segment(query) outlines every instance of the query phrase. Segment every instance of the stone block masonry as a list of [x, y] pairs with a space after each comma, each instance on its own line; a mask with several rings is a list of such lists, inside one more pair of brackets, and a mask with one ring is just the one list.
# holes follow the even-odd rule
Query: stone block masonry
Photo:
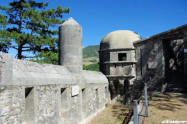
[[[62, 66], [52, 65], [42, 65], [37, 63], [25, 61], [18, 60], [11, 58], [8, 54], [0, 53], [2, 60], [9, 58], [11, 61], [4, 62], [1, 66], [1, 72], [4, 72], [3, 68], [10, 62], [12, 64], [6, 73], [13, 75], [8, 78], [1, 78], [0, 87], [0, 123], [3, 124], [42, 124], [46, 123], [53, 124], [77, 124], [85, 122], [96, 113], [105, 107], [105, 103], [106, 104], [110, 102], [110, 97], [108, 89], [108, 82], [105, 76], [99, 72], [83, 71], [81, 75], [81, 82], [76, 84], [76, 76], [70, 73], [67, 69]], [[73, 88], [74, 86], [78, 87], [78, 93], [72, 97]], [[0, 77], [6, 76], [5, 73], [1, 73]], [[14, 83], [10, 82], [14, 80]]]
[[0, 86], [0, 123], [3, 124], [17, 124], [21, 123], [23, 118], [24, 102], [24, 92], [22, 92], [24, 88], [21, 86], [18, 87], [14, 86]]
[[[65, 22], [61, 25], [60, 32], [60, 41], [62, 44], [60, 51], [65, 55], [60, 54], [60, 65], [40, 64], [33, 62], [18, 60], [9, 55], [4, 53], [0, 53], [0, 124], [81, 124], [86, 123], [99, 112], [110, 102], [110, 94], [108, 88], [108, 81], [106, 77], [102, 73], [98, 72], [86, 71], [82, 70], [82, 37], [81, 26], [74, 20], [71, 18]], [[66, 36], [62, 38], [61, 34]], [[77, 44], [73, 43], [77, 42]]]
[[186, 80], [184, 75], [185, 69], [185, 55], [184, 50], [185, 46], [187, 29], [187, 25], [182, 25], [182, 26], [163, 32], [145, 39], [144, 39], [134, 42], [134, 44], [136, 51], [136, 61], [137, 59], [136, 69], [137, 83], [140, 82], [147, 82], [149, 87], [149, 90], [153, 91], [154, 90], [160, 91], [162, 92], [175, 89], [185, 89], [186, 84]]

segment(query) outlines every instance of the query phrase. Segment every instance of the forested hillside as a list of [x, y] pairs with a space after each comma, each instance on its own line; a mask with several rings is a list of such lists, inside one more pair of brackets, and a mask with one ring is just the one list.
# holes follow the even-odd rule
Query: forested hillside
[[99, 61], [98, 57], [99, 59], [98, 55], [99, 45], [95, 45], [93, 46], [89, 46], [84, 48], [83, 51], [83, 69], [86, 70], [99, 71], [99, 67], [98, 62]]
[[99, 45], [96, 45], [92, 46], [88, 46], [83, 49], [83, 58], [94, 57], [98, 57], [98, 55]]

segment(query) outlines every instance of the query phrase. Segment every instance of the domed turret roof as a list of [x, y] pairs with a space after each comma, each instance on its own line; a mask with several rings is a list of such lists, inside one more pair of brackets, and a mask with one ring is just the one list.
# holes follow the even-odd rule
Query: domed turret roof
[[105, 36], [102, 40], [100, 46], [100, 50], [109, 49], [127, 48], [134, 48], [133, 43], [133, 42], [141, 39], [139, 35], [132, 31], [126, 30], [118, 30], [113, 32], [112, 32]]

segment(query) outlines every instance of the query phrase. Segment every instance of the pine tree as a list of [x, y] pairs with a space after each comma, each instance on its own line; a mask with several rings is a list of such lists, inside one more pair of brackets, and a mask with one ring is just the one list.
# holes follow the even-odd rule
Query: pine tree
[[[8, 50], [12, 48], [16, 50], [17, 50], [17, 56], [15, 56], [19, 59], [27, 59], [36, 58], [43, 59], [48, 61], [48, 63], [54, 63], [49, 61], [51, 59], [57, 59], [57, 52], [58, 40], [57, 38], [58, 30], [57, 26], [63, 22], [62, 18], [64, 13], [69, 13], [69, 8], [68, 8], [63, 9], [60, 5], [55, 9], [47, 9], [47, 8], [49, 4], [48, 2], [44, 3], [35, 2], [34, 0], [13, 0], [15, 1], [9, 3], [9, 7], [1, 6], [0, 5], [0, 10], [2, 11], [0, 15], [0, 50], [4, 52], [8, 52]], [[55, 64], [58, 60], [52, 60]], [[45, 58], [45, 57], [49, 57], [50, 58]], [[27, 54], [30, 53], [32, 54]], [[33, 56], [28, 56], [31, 55]]]

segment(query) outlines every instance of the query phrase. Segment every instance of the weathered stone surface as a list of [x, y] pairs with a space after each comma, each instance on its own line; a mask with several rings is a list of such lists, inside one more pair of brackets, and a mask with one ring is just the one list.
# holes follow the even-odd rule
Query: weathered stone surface
[[24, 112], [24, 118], [23, 123], [26, 124], [33, 124], [31, 123], [35, 122], [36, 117], [35, 104], [36, 103], [35, 96], [36, 92], [35, 94], [35, 88], [31, 87], [25, 87], [25, 94], [24, 99], [25, 103]]
[[59, 120], [59, 107], [60, 89], [55, 85], [48, 85], [46, 86], [37, 86], [36, 89], [37, 98], [36, 99], [36, 105], [37, 105], [35, 109], [36, 109], [36, 123], [39, 124], [56, 124], [60, 123]]
[[[36, 124], [44, 123], [55, 124], [71, 124], [72, 122], [75, 124], [82, 123], [86, 122], [94, 116], [106, 106], [104, 105], [110, 102], [110, 96], [108, 90], [106, 92], [104, 87], [108, 88], [108, 80], [101, 72], [83, 71], [79, 74], [71, 73], [69, 70], [62, 66], [53, 65], [45, 64], [44, 65], [32, 62], [13, 59], [12, 65], [8, 69], [12, 73], [9, 79], [13, 79], [14, 83], [11, 82], [6, 85], [14, 85], [13, 88], [7, 88], [7, 86], [3, 86], [4, 82], [1, 79], [0, 96], [0, 121], [3, 121], [3, 123], [8, 124], [16, 123], [31, 124], [35, 123]], [[73, 85], [77, 85], [80, 87], [78, 95], [72, 96], [71, 91]], [[83, 97], [82, 89], [85, 88], [86, 92], [88, 89], [94, 89], [86, 93], [87, 94]], [[96, 93], [95, 89], [98, 89], [97, 100], [95, 99]], [[64, 87], [67, 91], [62, 92]], [[6, 61], [6, 64], [9, 64], [9, 61]], [[3, 54], [3, 56], [7, 56], [7, 54]], [[94, 99], [90, 101], [91, 98], [94, 97]], [[14, 104], [11, 102], [17, 102]], [[84, 111], [83, 108], [87, 108]], [[29, 91], [27, 95], [27, 90]], [[31, 89], [30, 92], [28, 89]]]
[[13, 84], [12, 79], [13, 71], [12, 73], [13, 63], [13, 59], [11, 55], [5, 54], [0, 52], [0, 85], [9, 85]]
[[61, 110], [60, 118], [60, 122], [64, 124], [71, 124], [70, 117], [71, 106], [70, 101], [71, 103], [70, 99], [71, 101], [71, 87], [69, 86], [67, 87], [65, 87], [61, 88], [61, 92], [60, 97], [61, 95], [60, 102], [61, 104], [60, 109], [61, 107], [60, 112]]
[[[185, 81], [183, 77], [184, 67], [184, 52], [183, 54], [184, 46], [184, 38], [187, 31], [187, 25], [183, 25], [174, 29], [158, 34], [142, 40], [137, 41], [134, 43], [136, 50], [136, 58], [137, 62], [136, 67], [137, 83], [142, 83], [147, 82], [150, 90], [157, 90], [159, 91], [172, 90], [172, 88], [180, 88], [184, 87], [184, 83]], [[137, 87], [137, 89], [141, 89], [139, 88]]]
[[107, 84], [108, 84], [108, 81], [106, 77], [100, 72], [89, 71], [83, 70], [82, 73], [82, 82], [87, 83], [100, 84], [100, 83]]
[[107, 35], [102, 39], [100, 48], [101, 50], [106, 49], [111, 49], [126, 48], [134, 48], [133, 44], [131, 44], [135, 41], [140, 40], [140, 36], [134, 32], [127, 30], [116, 30], [118, 31], [114, 31], [110, 33]]
[[80, 73], [81, 70], [82, 72], [82, 27], [72, 18], [70, 18], [62, 24], [59, 29], [59, 41], [60, 55], [59, 59], [60, 65], [62, 65], [68, 68], [71, 72]]
[[90, 116], [91, 113], [94, 113], [97, 106], [96, 105], [98, 101], [98, 96], [96, 94], [96, 90], [98, 95], [98, 89], [90, 88], [87, 89], [87, 94], [89, 95], [86, 95], [90, 98], [91, 98], [93, 99], [88, 99], [88, 108], [87, 112]]
[[76, 80], [74, 76], [71, 76], [71, 73], [65, 67], [56, 65], [43, 64], [39, 64], [34, 62], [24, 61], [14, 59], [13, 68], [12, 67], [13, 72], [14, 80], [13, 79], [15, 85], [35, 85], [52, 84], [62, 84], [63, 82], [70, 83], [75, 83], [77, 79]]
[[[4, 53], [0, 53], [0, 123], [5, 124], [75, 124], [86, 123], [100, 111], [104, 108], [106, 104], [110, 102], [110, 95], [108, 91], [108, 80], [101, 72], [82, 71], [82, 29], [79, 24], [72, 19], [70, 19], [62, 24], [60, 28], [62, 29], [60, 33], [60, 38], [63, 42], [61, 47], [61, 51], [65, 55], [59, 55], [63, 58], [60, 60], [64, 66], [45, 64], [40, 64], [33, 62], [26, 61], [14, 59], [9, 55]], [[74, 86], [77, 86], [76, 93], [72, 94], [72, 90]]]
[[100, 63], [100, 70], [106, 75], [107, 75], [110, 85], [109, 84], [110, 89], [111, 97], [115, 102], [122, 103], [126, 103], [127, 99], [127, 94], [124, 94], [130, 91], [124, 91], [126, 90], [130, 90], [129, 86], [132, 85], [136, 77], [136, 73], [135, 64], [136, 63], [135, 58], [135, 50], [133, 44], [133, 42], [140, 39], [139, 35], [131, 31], [125, 30], [118, 30], [120, 31], [115, 31], [110, 33], [102, 39], [101, 43], [100, 44], [99, 59]]
[[23, 120], [24, 104], [24, 92], [23, 87], [16, 87], [8, 86], [4, 86], [4, 89], [2, 90], [0, 90], [0, 122], [2, 122], [2, 124], [21, 124]]

